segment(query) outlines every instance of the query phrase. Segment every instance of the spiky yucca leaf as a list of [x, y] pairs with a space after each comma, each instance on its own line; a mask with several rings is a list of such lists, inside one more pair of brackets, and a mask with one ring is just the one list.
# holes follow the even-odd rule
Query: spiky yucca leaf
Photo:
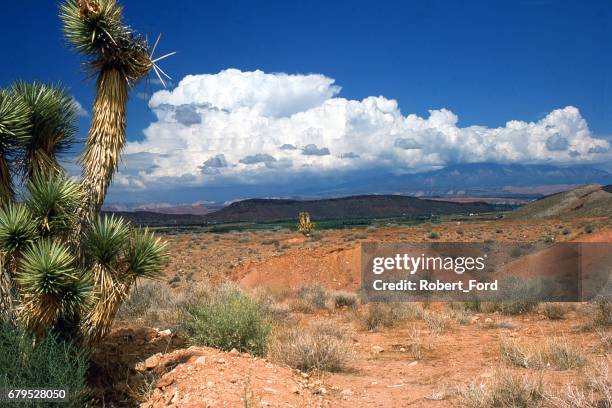
[[95, 57], [99, 54], [111, 54], [117, 45], [118, 38], [124, 33], [124, 24], [122, 20], [122, 10], [115, 0], [84, 1], [80, 0], [67, 0], [60, 5], [60, 19], [62, 20], [64, 32], [67, 39], [75, 48], [78, 52]]
[[61, 168], [58, 163], [58, 156], [67, 151], [73, 145], [76, 128], [76, 106], [74, 100], [65, 89], [58, 85], [45, 84], [37, 82], [29, 83], [20, 81], [13, 84], [12, 91], [16, 98], [21, 99], [29, 108], [29, 121], [31, 125], [27, 135], [22, 144], [23, 152], [20, 156], [19, 165], [21, 173], [31, 178], [35, 174], [59, 172]]
[[12, 183], [12, 176], [9, 164], [16, 152], [17, 147], [27, 136], [30, 125], [29, 120], [29, 111], [28, 107], [22, 100], [3, 90], [0, 90], [0, 207], [15, 198]]
[[36, 225], [31, 214], [26, 206], [19, 204], [14, 204], [10, 203], [0, 210], [0, 251], [10, 254], [22, 251], [35, 241], [37, 237]]
[[84, 330], [92, 344], [97, 342], [108, 333], [118, 309], [127, 296], [129, 288], [125, 283], [125, 254], [130, 242], [130, 226], [121, 218], [112, 216], [106, 217], [99, 217], [94, 221], [86, 235], [84, 246], [86, 255], [91, 264], [93, 283], [96, 296], [95, 304], [86, 318]]
[[72, 230], [78, 221], [77, 211], [82, 203], [83, 195], [79, 185], [63, 174], [51, 174], [47, 175], [37, 174], [27, 184], [28, 194], [25, 203], [33, 216], [40, 232], [43, 236], [63, 234]]
[[138, 35], [128, 26], [123, 22], [122, 10], [115, 0], [66, 0], [60, 6], [60, 18], [63, 23], [63, 29], [66, 37], [79, 53], [86, 55], [89, 59], [90, 69], [95, 72], [101, 72], [111, 68], [120, 72], [124, 81], [133, 84], [149, 72], [152, 62], [148, 52], [148, 45], [145, 39]]
[[109, 216], [98, 217], [92, 224], [89, 230], [86, 234], [86, 238], [84, 243], [85, 251], [89, 260], [112, 270], [117, 268], [122, 261], [125, 252], [128, 247], [130, 240], [130, 231], [129, 224], [125, 222], [121, 217]]
[[62, 295], [65, 291], [73, 282], [77, 280], [78, 274], [75, 268], [75, 259], [67, 246], [57, 240], [41, 239], [24, 251], [22, 257], [16, 279], [19, 285], [29, 294], [58, 296]]
[[23, 296], [23, 302], [18, 313], [19, 317], [27, 327], [39, 334], [45, 332], [63, 313], [63, 301], [67, 297], [70, 309], [73, 309], [73, 300], [82, 296], [75, 296], [74, 291], [82, 287], [74, 284], [79, 281], [80, 276], [75, 266], [75, 259], [66, 245], [56, 240], [43, 239], [36, 241], [33, 245], [23, 252], [16, 279]]
[[142, 277], [147, 278], [159, 278], [163, 270], [163, 264], [167, 257], [167, 244], [147, 229], [134, 231], [126, 256], [127, 273], [134, 278]]

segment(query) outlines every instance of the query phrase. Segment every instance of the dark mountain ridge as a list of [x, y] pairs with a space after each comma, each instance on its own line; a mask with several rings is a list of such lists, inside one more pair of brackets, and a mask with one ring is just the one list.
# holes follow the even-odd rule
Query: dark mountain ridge
[[299, 212], [305, 211], [309, 212], [314, 220], [329, 219], [372, 218], [382, 218], [423, 216], [448, 214], [493, 212], [503, 207], [482, 202], [464, 203], [451, 202], [439, 200], [430, 200], [398, 195], [362, 195], [339, 198], [303, 201], [288, 199], [251, 199], [235, 202], [220, 210], [204, 215], [170, 214], [162, 214], [144, 211], [132, 212], [121, 212], [117, 213], [136, 224], [154, 226], [176, 226], [199, 225], [241, 222], [269, 222], [296, 219]]

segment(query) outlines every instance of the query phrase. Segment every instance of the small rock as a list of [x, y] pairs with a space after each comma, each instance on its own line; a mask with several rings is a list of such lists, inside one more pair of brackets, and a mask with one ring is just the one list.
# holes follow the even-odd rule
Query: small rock
[[292, 393], [297, 394], [301, 393], [300, 392], [300, 390], [298, 386], [294, 386], [292, 389]]
[[480, 318], [479, 316], [474, 316], [470, 319], [470, 323], [472, 324], [475, 324]]
[[416, 360], [408, 364], [409, 368], [410, 367], [414, 366], [418, 364], [418, 360], [417, 362]]
[[406, 352], [406, 349], [403, 347], [402, 347], [398, 350], [401, 352]]
[[145, 360], [145, 366], [147, 369], [151, 369], [155, 368], [159, 365], [160, 361], [159, 357], [157, 355], [153, 355]]
[[178, 389], [177, 389], [174, 394], [172, 398], [171, 399], [171, 403], [176, 403], [180, 398]]
[[172, 374], [167, 374], [158, 380], [156, 384], [157, 388], [167, 387], [168, 386], [174, 382], [174, 375]]
[[384, 348], [379, 346], [373, 346], [371, 349], [372, 352], [376, 354], [384, 352]]
[[267, 387], [263, 388], [263, 391], [267, 393], [275, 394], [277, 391], [275, 389]]
[[216, 362], [219, 364], [225, 364], [226, 362], [226, 360], [222, 358], [218, 359]]
[[236, 348], [232, 348], [230, 352], [230, 354], [235, 354], [233, 355], [240, 354], [240, 353]]
[[146, 370], [147, 369], [144, 362], [138, 362], [134, 367], [135, 370], [141, 373], [144, 373]]
[[353, 395], [353, 391], [350, 389], [345, 389], [341, 391], [341, 395], [345, 396], [349, 396]]
[[327, 394], [327, 391], [325, 387], [322, 387], [318, 388], [315, 392], [315, 394], [323, 395]]
[[483, 321], [486, 323], [491, 323], [494, 321], [490, 318], [487, 318]]
[[170, 329], [167, 329], [165, 330], [160, 331], [157, 333], [161, 336], [170, 336], [172, 333]]
[[206, 357], [204, 356], [199, 356], [194, 362], [195, 365], [205, 365], [206, 363]]
[[309, 378], [310, 376], [308, 373], [302, 372], [301, 375], [303, 378]]

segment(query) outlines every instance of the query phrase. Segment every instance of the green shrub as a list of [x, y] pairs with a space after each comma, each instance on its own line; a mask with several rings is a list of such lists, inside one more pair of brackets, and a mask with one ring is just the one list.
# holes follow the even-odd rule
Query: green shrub
[[266, 351], [268, 339], [271, 331], [271, 327], [260, 305], [237, 288], [226, 287], [187, 306], [187, 317], [186, 328], [189, 335], [189, 342], [193, 345], [199, 345], [213, 347], [226, 350], [236, 349], [243, 352], [247, 352], [257, 355], [263, 355]]
[[587, 224], [586, 226], [585, 224], [584, 230], [585, 232], [590, 234], [591, 233], [594, 231], [594, 226], [591, 224]]
[[[0, 321], [0, 388], [48, 388], [67, 389], [69, 402], [63, 402], [61, 406], [80, 407], [84, 406], [87, 397], [86, 380], [86, 373], [88, 368], [87, 357], [81, 350], [70, 344], [59, 339], [55, 335], [49, 334], [37, 341], [34, 347], [34, 336], [5, 322]], [[30, 407], [41, 406], [40, 403], [31, 402], [19, 406]]]
[[440, 237], [439, 233], [435, 232], [433, 232], [433, 231], [429, 233], [428, 236], [429, 239], [439, 239]]

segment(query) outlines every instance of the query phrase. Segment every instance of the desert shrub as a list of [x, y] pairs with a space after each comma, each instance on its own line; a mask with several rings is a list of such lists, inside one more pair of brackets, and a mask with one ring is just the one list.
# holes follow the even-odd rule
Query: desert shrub
[[432, 334], [436, 335], [440, 335], [448, 329], [450, 325], [450, 321], [449, 317], [444, 315], [433, 312], [427, 312], [429, 313], [424, 313], [423, 318], [428, 328]]
[[596, 316], [594, 320], [595, 325], [607, 327], [612, 325], [612, 297], [604, 295], [596, 297], [595, 303], [597, 306], [597, 312]]
[[254, 298], [260, 307], [263, 313], [269, 321], [274, 322], [284, 322], [289, 318], [290, 314], [290, 310], [289, 306], [281, 303], [277, 303], [274, 297], [266, 291], [259, 290], [254, 293]]
[[329, 298], [329, 294], [322, 286], [307, 286], [299, 289], [297, 293], [297, 302], [293, 305], [295, 310], [307, 313], [318, 309], [322, 309], [326, 307], [326, 304]]
[[585, 232], [590, 234], [591, 233], [594, 231], [594, 226], [591, 224], [587, 224], [586, 226], [585, 224], [584, 230]]
[[429, 233], [428, 236], [429, 239], [439, 239], [440, 237], [439, 233], [433, 231]]
[[472, 319], [473, 315], [468, 311], [461, 309], [456, 309], [451, 311], [451, 317], [457, 321], [460, 325], [466, 325], [470, 323]]
[[539, 302], [536, 300], [539, 292], [538, 281], [533, 279], [526, 280], [513, 277], [509, 277], [500, 283], [503, 289], [500, 289], [499, 297], [501, 300], [497, 302], [490, 302], [492, 307], [497, 311], [510, 315], [516, 315], [528, 313], [532, 311], [538, 306]]
[[531, 408], [539, 407], [544, 397], [544, 390], [541, 381], [522, 376], [517, 376], [509, 372], [502, 371], [497, 373], [490, 383], [477, 385], [473, 383], [461, 392], [460, 402], [463, 407], [470, 408]]
[[601, 362], [600, 364], [590, 367], [585, 370], [586, 381], [580, 385], [569, 384], [563, 389], [545, 393], [546, 406], [553, 408], [607, 408], [612, 406], [612, 377], [610, 375], [608, 366], [606, 362]]
[[347, 307], [352, 308], [356, 306], [358, 302], [358, 296], [353, 293], [348, 292], [344, 292], [338, 291], [340, 292], [334, 292], [331, 296], [333, 300], [334, 306], [337, 308], [343, 307]]
[[186, 329], [189, 336], [189, 342], [194, 345], [210, 346], [224, 350], [230, 350], [234, 348], [240, 351], [260, 355], [265, 353], [271, 328], [261, 307], [258, 303], [238, 289], [233, 287], [224, 287], [218, 291], [188, 306], [186, 312], [187, 316]]
[[567, 228], [565, 228], [564, 230], [563, 228], [562, 234], [565, 235], [569, 235], [571, 232], [571, 230]]
[[295, 327], [278, 334], [272, 344], [270, 353], [272, 358], [302, 371], [319, 371], [338, 372], [347, 371], [349, 362], [354, 355], [352, 345], [344, 332], [331, 323], [318, 323], [305, 327]]
[[542, 369], [548, 367], [552, 367], [559, 370], [566, 370], [580, 367], [584, 365], [586, 360], [582, 353], [574, 346], [563, 339], [556, 338], [552, 338], [542, 347], [524, 345], [512, 340], [502, 340], [500, 347], [500, 353], [505, 360], [516, 366], [521, 367], [535, 369]]
[[167, 285], [157, 282], [146, 282], [141, 285], [133, 287], [128, 297], [121, 307], [118, 313], [118, 318], [136, 318], [144, 316], [152, 307], [161, 308], [170, 307], [172, 303], [172, 295]]
[[404, 321], [422, 318], [423, 314], [422, 310], [417, 304], [411, 303], [371, 303], [364, 314], [361, 317], [363, 325], [368, 331], [376, 331], [381, 329], [394, 327]]
[[568, 306], [561, 303], [545, 303], [542, 308], [542, 312], [548, 319], [553, 320], [558, 320], [564, 318], [569, 309]]
[[[0, 321], [0, 388], [58, 388], [67, 389], [69, 402], [61, 406], [81, 407], [85, 405], [85, 400], [88, 395], [86, 384], [86, 375], [88, 367], [87, 356], [77, 347], [61, 340], [53, 334], [48, 334], [35, 342], [32, 335], [6, 322]], [[19, 406], [32, 407], [41, 406], [40, 403], [31, 402]]]

